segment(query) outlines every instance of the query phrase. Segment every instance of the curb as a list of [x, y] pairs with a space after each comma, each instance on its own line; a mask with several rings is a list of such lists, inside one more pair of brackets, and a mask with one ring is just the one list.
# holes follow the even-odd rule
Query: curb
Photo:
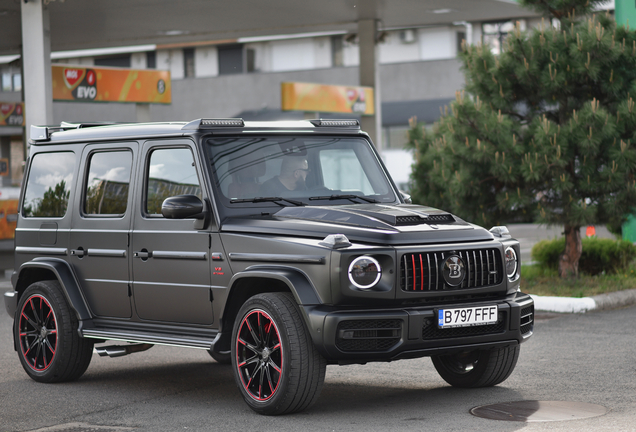
[[565, 313], [583, 313], [594, 310], [609, 310], [631, 305], [636, 303], [636, 289], [631, 289], [589, 297], [579, 298], [563, 297], [543, 296], [531, 295], [535, 303], [535, 310], [539, 311]]

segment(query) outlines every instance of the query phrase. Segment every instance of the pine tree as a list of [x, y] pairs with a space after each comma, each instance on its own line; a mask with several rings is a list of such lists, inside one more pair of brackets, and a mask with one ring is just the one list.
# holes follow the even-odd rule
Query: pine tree
[[636, 32], [617, 25], [609, 14], [592, 15], [592, 8], [603, 1], [587, 0], [522, 0], [523, 4], [542, 12], [545, 16], [540, 27], [527, 32], [521, 31], [519, 23], [508, 37], [501, 53], [494, 56], [488, 46], [464, 46], [460, 56], [466, 78], [465, 91], [458, 92], [456, 99], [430, 131], [412, 121], [408, 139], [416, 155], [413, 173], [413, 196], [416, 201], [448, 209], [468, 220], [485, 225], [493, 225], [530, 218], [546, 224], [563, 226], [567, 244], [558, 265], [561, 277], [578, 276], [578, 262], [582, 249], [579, 227], [592, 224], [620, 224], [636, 202]]

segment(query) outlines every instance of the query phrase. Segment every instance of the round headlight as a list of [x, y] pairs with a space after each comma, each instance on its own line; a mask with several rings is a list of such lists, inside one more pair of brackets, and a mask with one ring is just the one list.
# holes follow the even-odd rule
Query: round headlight
[[353, 285], [361, 289], [368, 289], [374, 286], [379, 280], [381, 276], [381, 268], [379, 262], [372, 257], [362, 256], [353, 260], [349, 267], [349, 279]]
[[517, 255], [515, 251], [512, 247], [508, 247], [505, 251], [505, 261], [506, 271], [508, 278], [513, 279], [516, 274], [518, 266], [518, 260]]

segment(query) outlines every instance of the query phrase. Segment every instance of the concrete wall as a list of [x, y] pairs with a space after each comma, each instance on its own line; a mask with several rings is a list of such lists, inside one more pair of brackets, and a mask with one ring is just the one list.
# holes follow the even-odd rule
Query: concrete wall
[[[233, 116], [245, 110], [272, 109], [281, 109], [281, 82], [290, 81], [308, 82], [341, 85], [358, 85], [358, 67], [343, 67], [336, 68], [280, 72], [227, 75], [205, 78], [191, 78], [172, 81], [172, 95], [173, 103], [169, 105], [150, 105], [150, 116], [153, 121], [188, 120], [204, 117], [226, 117]], [[434, 99], [454, 97], [454, 92], [464, 86], [464, 80], [459, 68], [461, 64], [455, 59], [386, 64], [380, 66], [382, 102]], [[136, 121], [135, 104], [100, 103], [54, 102], [54, 123], [64, 121]]]

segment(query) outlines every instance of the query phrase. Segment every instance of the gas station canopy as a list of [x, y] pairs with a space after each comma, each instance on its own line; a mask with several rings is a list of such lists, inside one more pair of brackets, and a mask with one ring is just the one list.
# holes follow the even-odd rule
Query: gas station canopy
[[182, 44], [190, 42], [232, 40], [242, 37], [330, 31], [335, 30], [356, 32], [358, 20], [377, 19], [379, 29], [406, 28], [466, 21], [496, 20], [533, 15], [527, 10], [521, 9], [514, 0], [322, 0], [318, 1], [296, 0], [242, 0], [236, 1], [160, 0], [1, 0], [0, 5], [0, 55], [20, 54], [22, 42], [20, 12], [22, 2], [42, 1], [49, 12], [51, 52], [60, 51], [150, 44]]

